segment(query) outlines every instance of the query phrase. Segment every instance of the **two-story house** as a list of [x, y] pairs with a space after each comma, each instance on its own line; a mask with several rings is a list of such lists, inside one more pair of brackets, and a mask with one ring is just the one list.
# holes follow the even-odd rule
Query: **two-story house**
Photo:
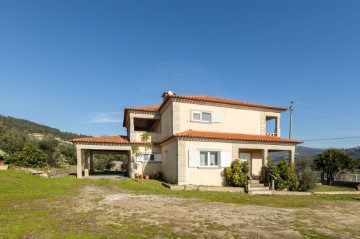
[[[240, 159], [249, 163], [251, 175], [258, 178], [262, 172], [262, 167], [266, 164], [269, 152], [282, 151], [289, 151], [289, 162], [294, 162], [295, 147], [300, 141], [280, 137], [280, 123], [281, 113], [287, 110], [286, 108], [276, 107], [202, 95], [177, 95], [169, 91], [162, 95], [163, 101], [160, 105], [126, 108], [125, 107], [123, 125], [127, 130], [127, 136], [111, 136], [72, 139], [77, 148], [78, 166], [77, 178], [82, 178], [84, 168], [84, 177], [88, 176], [92, 165], [92, 155], [97, 152], [109, 151], [128, 154], [130, 160], [129, 167], [130, 176], [133, 177], [135, 173], [144, 173], [150, 176], [162, 172], [165, 181], [183, 186], [188, 184], [220, 186], [225, 184], [223, 176], [224, 167], [228, 167], [234, 159]], [[140, 136], [146, 132], [150, 137], [152, 148], [146, 150]], [[136, 157], [132, 151], [134, 145], [138, 145], [141, 155]], [[273, 129], [267, 129], [267, 121], [273, 121]]]

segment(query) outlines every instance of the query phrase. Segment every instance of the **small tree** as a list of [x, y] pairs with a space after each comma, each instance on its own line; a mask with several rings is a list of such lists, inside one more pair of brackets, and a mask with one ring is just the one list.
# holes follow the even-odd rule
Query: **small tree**
[[247, 175], [249, 172], [249, 167], [248, 162], [241, 162], [238, 158], [231, 163], [231, 167], [227, 167], [224, 171], [226, 180], [228, 185], [238, 187], [244, 187], [248, 185], [249, 181]]
[[[148, 133], [143, 133], [141, 136], [141, 140], [144, 144], [144, 153], [147, 154], [147, 150], [151, 150], [152, 149], [152, 145], [150, 141], [150, 137]], [[144, 176], [144, 165], [145, 164], [141, 163], [142, 169], [142, 173]]]
[[16, 165], [26, 167], [41, 167], [45, 166], [46, 158], [47, 160], [47, 155], [33, 143], [27, 143], [24, 148], [20, 151], [12, 155], [12, 160], [10, 161]]
[[268, 161], [266, 167], [266, 173], [269, 174], [273, 175], [275, 178], [275, 189], [280, 190], [284, 189], [295, 190], [297, 189], [297, 178], [294, 169], [294, 164], [290, 163], [286, 160], [284, 158], [280, 159], [277, 165], [274, 165], [271, 158], [268, 158]]
[[299, 184], [298, 190], [303, 191], [308, 191], [316, 187], [315, 179], [315, 176], [313, 170], [313, 165], [314, 167], [313, 161], [312, 159], [306, 156], [300, 156], [296, 158], [295, 168], [295, 172], [297, 176]]
[[357, 165], [356, 166], [356, 161], [345, 152], [338, 149], [328, 149], [319, 154], [314, 160], [314, 164], [317, 170], [318, 169], [327, 174], [327, 183], [328, 185], [332, 185], [338, 173], [344, 171], [351, 171], [355, 169]]
[[54, 137], [50, 135], [46, 135], [44, 138], [38, 141], [38, 146], [41, 150], [47, 154], [47, 158], [46, 163], [48, 165], [52, 165], [50, 166], [55, 167], [57, 166], [55, 160], [55, 153], [59, 144], [59, 141], [54, 138]]

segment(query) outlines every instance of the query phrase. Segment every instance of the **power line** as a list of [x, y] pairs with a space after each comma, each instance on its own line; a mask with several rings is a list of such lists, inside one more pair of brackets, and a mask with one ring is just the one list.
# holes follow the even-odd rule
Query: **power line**
[[306, 142], [313, 141], [319, 141], [332, 140], [347, 139], [349, 139], [360, 138], [360, 136], [349, 136], [345, 137], [341, 137], [329, 138], [315, 139], [311, 139], [301, 140], [304, 141], [308, 141]]

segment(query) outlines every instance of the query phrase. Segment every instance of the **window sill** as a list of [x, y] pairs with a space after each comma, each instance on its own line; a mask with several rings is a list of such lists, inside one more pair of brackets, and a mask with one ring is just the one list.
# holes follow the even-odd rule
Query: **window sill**
[[221, 167], [219, 166], [199, 166], [201, 167], [197, 167], [197, 169], [221, 169]]

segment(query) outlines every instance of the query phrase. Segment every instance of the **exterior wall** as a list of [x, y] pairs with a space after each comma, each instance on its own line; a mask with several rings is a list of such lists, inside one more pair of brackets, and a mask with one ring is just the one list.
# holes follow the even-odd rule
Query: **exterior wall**
[[177, 184], [178, 180], [177, 165], [177, 142], [178, 141], [174, 140], [172, 141], [167, 143], [161, 147], [162, 159], [162, 170], [163, 176], [165, 181], [170, 183]]
[[147, 133], [150, 137], [150, 142], [155, 143], [157, 143], [161, 141], [163, 137], [162, 137], [161, 133], [148, 132], [144, 131], [135, 131], [133, 132], [132, 133], [132, 138], [134, 141], [135, 142], [141, 142], [141, 136], [143, 133]]
[[272, 117], [277, 118], [275, 126], [276, 136], [279, 137], [281, 136], [280, 127], [280, 121], [281, 115], [280, 113], [268, 112], [261, 112], [260, 115], [260, 135], [266, 135], [267, 132], [268, 134], [270, 130], [266, 128], [266, 117]]
[[161, 116], [161, 135], [162, 139], [164, 139], [173, 135], [173, 114], [172, 116], [173, 110], [173, 105], [170, 103], [169, 103], [162, 109]]
[[[140, 137], [141, 134], [145, 132], [146, 131], [135, 131], [134, 128], [134, 118], [154, 119], [161, 119], [161, 116], [155, 113], [149, 112], [151, 113], [143, 112], [130, 112], [129, 115], [129, 125], [127, 126], [128, 128], [128, 136], [131, 142], [141, 142]], [[148, 132], [148, 133], [151, 137], [151, 142], [159, 142], [161, 139], [161, 133]]]
[[[162, 162], [143, 162], [137, 161], [135, 156], [136, 155], [132, 154], [131, 159], [131, 172], [130, 177], [134, 177], [135, 172], [136, 173], [153, 176], [157, 174], [162, 171]], [[139, 149], [141, 153], [159, 153], [161, 154], [161, 150], [159, 146], [153, 146], [152, 149], [148, 150], [145, 152], [145, 148], [142, 146], [140, 146]]]
[[181, 161], [185, 166], [185, 179], [181, 184], [189, 184], [209, 186], [222, 186], [226, 184], [223, 175], [224, 168], [220, 167], [213, 168], [211, 167], [203, 167], [193, 168], [188, 165], [189, 160], [188, 155], [189, 150], [193, 151], [194, 150], [210, 150], [225, 151], [232, 152], [232, 144], [230, 143], [205, 142], [190, 141], [181, 141], [184, 145], [184, 151], [185, 155], [181, 158], [179, 156], [179, 162]]
[[[261, 124], [262, 116], [263, 112], [254, 110], [242, 109], [237, 108], [223, 107], [211, 105], [206, 105], [194, 104], [181, 102], [174, 102], [173, 105], [178, 104], [179, 111], [179, 120], [174, 122], [174, 133], [182, 132], [190, 129], [195, 130], [203, 131], [226, 132], [249, 134], [260, 135], [261, 131]], [[217, 113], [221, 115], [221, 123], [213, 123], [195, 122], [191, 120], [191, 111], [201, 111], [213, 113]]]

